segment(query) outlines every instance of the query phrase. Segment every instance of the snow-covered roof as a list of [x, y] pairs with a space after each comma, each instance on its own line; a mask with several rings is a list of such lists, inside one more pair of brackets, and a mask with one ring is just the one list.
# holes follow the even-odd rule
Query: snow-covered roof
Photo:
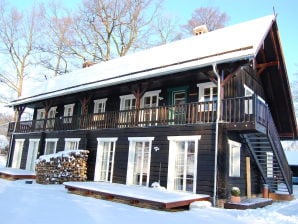
[[203, 67], [216, 63], [221, 63], [229, 61], [233, 61], [255, 57], [272, 25], [275, 20], [275, 16], [271, 15], [220, 29], [201, 35], [192, 37], [149, 49], [101, 63], [60, 76], [49, 80], [34, 89], [30, 88], [18, 99], [10, 103], [9, 106], [18, 105], [74, 93], [100, 88], [163, 75], [169, 75], [176, 72]]

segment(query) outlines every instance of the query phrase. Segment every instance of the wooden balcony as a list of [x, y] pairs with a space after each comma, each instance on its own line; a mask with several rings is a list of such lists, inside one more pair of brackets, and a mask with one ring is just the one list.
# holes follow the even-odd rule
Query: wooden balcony
[[[151, 108], [144, 108], [131, 110], [113, 111], [97, 114], [90, 114], [83, 116], [60, 117], [40, 120], [23, 121], [16, 123], [13, 122], [9, 124], [8, 133], [11, 134], [12, 132], [19, 133], [39, 132], [48, 131], [79, 130], [90, 130], [110, 128], [120, 128], [143, 127], [179, 125], [196, 125], [215, 122], [217, 114], [216, 110], [217, 102], [215, 101], [210, 101], [208, 102], [198, 102], [172, 106], [162, 106]], [[232, 129], [238, 128], [243, 128], [248, 125], [253, 125], [253, 129], [257, 124], [263, 127], [266, 123], [267, 106], [256, 97], [250, 96], [252, 97], [244, 97], [222, 100], [222, 110], [220, 122], [228, 125]]]

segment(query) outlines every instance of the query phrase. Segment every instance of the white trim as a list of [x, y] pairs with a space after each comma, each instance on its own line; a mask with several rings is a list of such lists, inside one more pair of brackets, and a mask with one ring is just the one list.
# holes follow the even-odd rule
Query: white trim
[[[212, 82], [204, 82], [206, 83], [201, 83], [197, 84], [198, 90], [199, 88], [198, 95], [198, 101], [201, 102], [205, 102], [204, 95], [204, 91], [206, 88], [210, 88], [217, 87], [216, 84], [215, 84]], [[213, 96], [213, 92], [211, 91], [210, 95]]]
[[63, 119], [63, 123], [70, 123], [72, 122], [72, 118], [71, 117], [73, 116], [74, 108], [75, 104], [73, 103], [74, 104], [70, 104], [64, 105], [64, 110], [63, 115], [65, 118]]
[[197, 141], [201, 139], [201, 135], [193, 135], [191, 136], [169, 136], [166, 138], [170, 141]]
[[40, 139], [29, 139], [28, 153], [27, 155], [26, 166], [26, 170], [34, 171], [35, 169], [35, 161], [37, 158], [39, 145]]
[[[229, 140], [228, 139], [229, 151], [229, 177], [240, 177], [241, 175], [240, 171], [241, 165], [241, 143], [235, 141]], [[237, 170], [235, 169], [236, 167], [237, 169]]]
[[144, 93], [143, 97], [145, 97], [157, 95], [158, 96], [161, 92], [161, 90], [154, 90], [152, 91], [148, 91]]
[[[99, 99], [93, 100], [94, 104], [93, 113], [101, 113], [105, 112], [105, 110], [107, 98], [101, 98], [103, 99]], [[98, 108], [99, 104], [103, 104], [103, 108], [100, 108], [100, 111], [98, 111], [99, 107]]]
[[46, 138], [45, 140], [45, 144], [44, 155], [48, 155], [47, 150], [47, 146], [48, 142], [54, 142], [55, 143], [55, 147], [54, 148], [53, 153], [56, 153], [57, 143], [59, 139], [57, 138]]
[[[169, 141], [169, 148], [168, 169], [168, 174], [167, 189], [170, 191], [175, 191], [175, 185], [174, 185], [176, 158], [177, 152], [176, 143], [179, 142], [184, 142], [187, 146], [188, 148], [188, 143], [186, 142], [193, 141], [195, 144], [194, 160], [193, 169], [193, 180], [192, 193], [196, 193], [197, 177], [197, 167], [198, 147], [198, 143], [201, 138], [201, 135], [195, 135], [191, 136], [168, 136], [167, 138]], [[184, 171], [183, 183], [184, 181], [183, 191], [186, 191], [186, 187], [185, 182], [186, 184], [186, 168]], [[186, 160], [186, 156], [184, 156], [184, 163]]]
[[154, 137], [128, 137], [128, 140], [131, 141], [152, 141], [156, 138]]
[[[11, 167], [14, 168], [20, 168], [21, 163], [22, 155], [25, 139], [15, 139], [14, 152], [13, 156], [12, 165]], [[18, 146], [17, 148], [15, 147]]]
[[[65, 141], [64, 150], [77, 150], [79, 147], [79, 143], [81, 139], [82, 138], [65, 138], [64, 141]], [[70, 144], [71, 142], [75, 142], [75, 148], [73, 148], [67, 147], [67, 144]]]
[[[244, 103], [244, 108], [245, 114], [253, 114], [253, 100], [251, 99], [246, 99]], [[247, 97], [253, 96], [254, 92], [254, 91], [245, 84], [243, 85], [244, 87], [244, 96]]]
[[97, 141], [100, 142], [116, 142], [118, 139], [118, 137], [109, 137], [107, 138], [97, 138]]
[[[149, 185], [150, 173], [151, 157], [152, 141], [153, 141], [155, 137], [130, 137], [128, 138], [129, 142], [129, 149], [128, 160], [127, 171], [126, 184], [129, 185], [133, 184], [134, 174], [135, 147], [137, 142], [141, 142], [143, 145], [144, 147], [144, 143], [148, 142], [149, 144], [149, 152], [148, 159], [147, 163], [148, 163], [147, 171], [146, 175], [147, 175], [146, 183], [146, 187], [150, 186]], [[142, 180], [140, 177], [139, 184], [137, 185], [141, 185], [142, 184]], [[143, 167], [143, 157], [142, 155], [141, 167]], [[144, 173], [142, 172], [141, 171], [142, 174], [141, 175]]]
[[[114, 161], [116, 145], [116, 141], [119, 139], [116, 137], [112, 137], [110, 138], [97, 138], [97, 143], [98, 141], [97, 148], [96, 161], [94, 175], [94, 181], [104, 181], [108, 182], [112, 183], [113, 179]], [[106, 172], [105, 179], [103, 180], [101, 176], [102, 163], [103, 151], [104, 143], [109, 143], [109, 145], [108, 160], [107, 158], [108, 163], [104, 165], [106, 165]], [[110, 176], [110, 180], [109, 181], [107, 173], [108, 175], [109, 170], [111, 170]], [[110, 158], [110, 153], [112, 149], [112, 158]], [[110, 144], [113, 143], [113, 145]], [[111, 165], [110, 163], [111, 160]]]

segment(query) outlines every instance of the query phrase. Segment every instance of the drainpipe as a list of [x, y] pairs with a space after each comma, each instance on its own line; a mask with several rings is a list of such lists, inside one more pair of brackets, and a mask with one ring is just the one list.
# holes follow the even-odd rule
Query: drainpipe
[[219, 132], [219, 128], [220, 116], [221, 94], [221, 80], [217, 70], [217, 66], [218, 65], [214, 64], [211, 66], [213, 67], [213, 71], [216, 76], [217, 80], [217, 94], [218, 92], [217, 101], [217, 112], [216, 123], [215, 142], [215, 148], [214, 173], [214, 180], [213, 199], [213, 206], [216, 206], [217, 190], [217, 175], [218, 163], [217, 165], [218, 157], [218, 150]]

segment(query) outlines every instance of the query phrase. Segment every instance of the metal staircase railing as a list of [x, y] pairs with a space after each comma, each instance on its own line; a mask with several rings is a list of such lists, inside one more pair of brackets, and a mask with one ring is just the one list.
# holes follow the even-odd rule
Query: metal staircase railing
[[267, 105], [259, 100], [256, 96], [255, 99], [255, 108], [256, 122], [259, 122], [266, 127], [266, 133], [256, 132], [251, 133], [242, 135], [246, 142], [253, 156], [260, 171], [263, 180], [265, 184], [268, 184], [271, 191], [284, 193], [291, 194], [293, 193], [292, 182], [292, 173], [287, 161], [284, 151], [281, 144], [277, 129], [275, 125], [270, 111]]

